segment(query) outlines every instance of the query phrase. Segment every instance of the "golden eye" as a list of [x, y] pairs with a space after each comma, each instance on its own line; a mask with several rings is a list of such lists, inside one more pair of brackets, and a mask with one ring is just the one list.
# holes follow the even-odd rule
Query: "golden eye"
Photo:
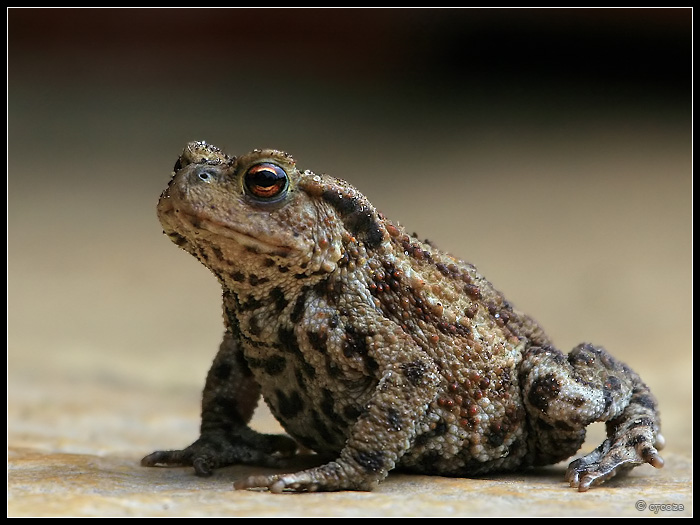
[[255, 197], [266, 200], [271, 200], [284, 194], [288, 186], [288, 177], [285, 171], [278, 165], [271, 163], [260, 163], [249, 168], [244, 177], [244, 182], [246, 190]]

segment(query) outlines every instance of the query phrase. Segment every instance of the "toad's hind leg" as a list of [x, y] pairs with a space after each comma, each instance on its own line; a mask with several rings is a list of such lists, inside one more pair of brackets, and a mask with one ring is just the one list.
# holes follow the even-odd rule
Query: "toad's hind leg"
[[657, 468], [663, 467], [663, 461], [657, 450], [663, 446], [656, 400], [636, 373], [602, 349], [589, 344], [580, 344], [566, 356], [552, 347], [533, 347], [526, 352], [521, 369], [521, 382], [524, 400], [531, 424], [531, 447], [535, 452], [533, 464], [554, 463], [573, 455], [583, 442], [586, 426], [596, 421], [602, 421], [606, 423], [607, 438], [596, 450], [570, 464], [566, 476], [571, 485], [583, 491], [643, 463], [648, 463]]
[[279, 466], [281, 457], [292, 455], [297, 447], [296, 442], [287, 436], [262, 434], [251, 429], [248, 424], [260, 396], [260, 390], [244, 360], [239, 346], [228, 330], [208, 375], [203, 394], [200, 436], [193, 444], [181, 450], [157, 451], [143, 458], [141, 462], [142, 466], [194, 466], [195, 474], [208, 477], [214, 469], [234, 464], [251, 464], [270, 467]]

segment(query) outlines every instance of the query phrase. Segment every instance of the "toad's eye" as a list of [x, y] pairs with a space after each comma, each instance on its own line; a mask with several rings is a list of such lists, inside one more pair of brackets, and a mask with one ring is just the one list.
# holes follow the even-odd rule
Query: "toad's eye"
[[278, 165], [271, 163], [260, 163], [249, 168], [244, 176], [244, 182], [247, 192], [258, 199], [267, 200], [271, 200], [282, 197], [286, 191], [288, 186], [288, 177], [286, 172]]

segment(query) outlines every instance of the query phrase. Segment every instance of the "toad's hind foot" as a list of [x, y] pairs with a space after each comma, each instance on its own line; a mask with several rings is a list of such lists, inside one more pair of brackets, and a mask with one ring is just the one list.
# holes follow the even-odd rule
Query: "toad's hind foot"
[[656, 468], [663, 468], [664, 462], [657, 449], [663, 448], [663, 437], [659, 434], [656, 439], [656, 446], [650, 445], [646, 437], [638, 437], [644, 434], [638, 435], [618, 440], [611, 444], [611, 440], [607, 439], [599, 447], [589, 454], [572, 462], [569, 466], [566, 473], [566, 479], [572, 487], [578, 488], [580, 492], [586, 491], [592, 486], [598, 485], [611, 477], [626, 473], [634, 467], [644, 463], [648, 463]]

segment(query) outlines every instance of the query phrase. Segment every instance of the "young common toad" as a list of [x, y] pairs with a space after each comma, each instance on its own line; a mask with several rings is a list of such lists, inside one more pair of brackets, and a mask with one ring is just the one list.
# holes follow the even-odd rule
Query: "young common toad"
[[[142, 465], [192, 465], [197, 475], [210, 475], [215, 468], [240, 463], [279, 467], [300, 445], [335, 458], [324, 465], [295, 473], [253, 476], [235, 483], [237, 489], [265, 487], [272, 491], [370, 490], [394, 468], [427, 474], [467, 476], [555, 463], [574, 455], [583, 442], [587, 424], [605, 421], [608, 437], [595, 451], [571, 463], [565, 478], [581, 491], [642, 463], [662, 467], [657, 401], [637, 374], [602, 348], [585, 342], [566, 355], [555, 348], [536, 321], [518, 311], [472, 266], [410, 235], [375, 209], [361, 193], [344, 181], [297, 168], [291, 156], [276, 150], [258, 150], [235, 158], [204, 142], [188, 143], [158, 204], [158, 214], [166, 235], [210, 269], [222, 285], [225, 334], [203, 390], [201, 437], [184, 450], [155, 452], [142, 459]], [[260, 434], [247, 426], [260, 396], [291, 437]]]

